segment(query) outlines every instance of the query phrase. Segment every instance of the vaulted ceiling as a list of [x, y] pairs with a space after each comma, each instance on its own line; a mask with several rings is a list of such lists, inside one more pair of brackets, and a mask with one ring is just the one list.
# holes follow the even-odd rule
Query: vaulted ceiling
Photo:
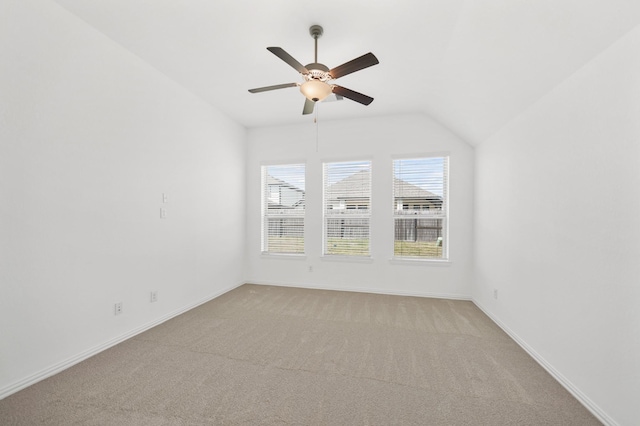
[[325, 0], [316, 2], [287, 0], [111, 0], [107, 1], [53, 0], [195, 94], [223, 111], [240, 124], [249, 127], [302, 123], [314, 117], [301, 115], [304, 99], [296, 87], [250, 95], [248, 88], [302, 81], [298, 73], [267, 50], [266, 46], [280, 46], [304, 65], [313, 61], [314, 45], [308, 28], [316, 23], [324, 26], [324, 34], [319, 40], [318, 60], [331, 68], [368, 52], [374, 52], [381, 64], [341, 78], [338, 84], [376, 98], [371, 105], [366, 106], [347, 100], [319, 104], [317, 114], [325, 120], [421, 112], [431, 116], [474, 145], [482, 142], [629, 31], [640, 22], [640, 0]]

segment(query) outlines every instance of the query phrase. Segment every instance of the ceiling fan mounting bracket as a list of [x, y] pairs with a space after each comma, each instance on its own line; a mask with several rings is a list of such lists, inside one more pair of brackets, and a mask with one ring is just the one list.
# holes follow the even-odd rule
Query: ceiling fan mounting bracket
[[323, 29], [322, 26], [318, 25], [313, 25], [309, 28], [309, 32], [312, 37], [312, 38], [317, 39], [321, 37], [323, 33]]

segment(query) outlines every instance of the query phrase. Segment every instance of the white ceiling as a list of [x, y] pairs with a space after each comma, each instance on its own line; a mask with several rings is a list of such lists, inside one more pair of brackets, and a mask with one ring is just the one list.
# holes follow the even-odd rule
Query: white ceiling
[[249, 88], [302, 81], [296, 71], [267, 50], [266, 46], [280, 46], [304, 65], [313, 61], [313, 41], [307, 29], [314, 24], [323, 25], [325, 34], [319, 40], [319, 61], [331, 68], [370, 51], [378, 57], [380, 64], [339, 79], [338, 84], [374, 97], [375, 101], [367, 107], [348, 100], [319, 104], [318, 114], [323, 120], [419, 112], [428, 114], [474, 145], [483, 141], [629, 31], [640, 22], [640, 0], [324, 0], [315, 2], [287, 0], [102, 0], [53, 0], [203, 99], [214, 105], [246, 127], [301, 123], [313, 118], [301, 115], [304, 99], [296, 87], [251, 95]]

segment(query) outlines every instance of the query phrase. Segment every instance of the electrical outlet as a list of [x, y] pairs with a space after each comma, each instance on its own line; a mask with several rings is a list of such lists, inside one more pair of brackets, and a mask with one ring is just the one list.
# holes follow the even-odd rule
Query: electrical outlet
[[157, 302], [158, 298], [158, 292], [156, 291], [151, 291], [150, 296], [150, 302], [152, 303]]
[[161, 219], [165, 219], [167, 214], [166, 210], [165, 208], [161, 208], [160, 211], [160, 217]]
[[308, 272], [313, 272], [313, 266], [308, 266]]
[[118, 315], [122, 314], [123, 309], [122, 306], [122, 302], [117, 302], [119, 303], [115, 303], [114, 308], [114, 315]]
[[497, 301], [498, 297], [498, 289], [494, 289], [493, 291], [493, 295], [494, 299], [496, 299]]

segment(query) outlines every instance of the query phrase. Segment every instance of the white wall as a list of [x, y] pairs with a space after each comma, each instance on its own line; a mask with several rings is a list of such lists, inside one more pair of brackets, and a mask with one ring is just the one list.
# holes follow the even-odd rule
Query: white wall
[[[302, 118], [304, 125], [252, 129], [248, 133], [247, 191], [247, 282], [403, 294], [426, 295], [468, 299], [471, 295], [470, 278], [472, 235], [473, 177], [474, 151], [470, 146], [425, 115], [407, 115], [401, 116], [354, 120], [319, 122], [317, 137], [313, 117]], [[431, 154], [447, 152], [450, 156], [450, 263], [445, 265], [427, 264], [399, 264], [390, 262], [393, 252], [392, 187], [392, 157], [400, 155]], [[372, 177], [371, 262], [328, 260], [322, 257], [322, 161], [366, 159], [372, 160]], [[264, 163], [285, 162], [306, 161], [306, 256], [301, 259], [279, 256], [261, 256], [260, 166]], [[320, 108], [331, 108], [332, 104], [321, 104]]]
[[[640, 46], [640, 28], [636, 28], [542, 99], [528, 111], [476, 149], [475, 272], [474, 300], [510, 331], [596, 412], [609, 424], [640, 425], [640, 257]], [[493, 288], [498, 289], [498, 300], [492, 297]]]
[[[241, 205], [244, 199], [245, 130], [52, 2], [41, 0], [3, 0], [0, 16], [0, 392], [0, 398], [70, 362], [158, 320], [242, 283], [244, 209], [229, 214], [224, 205]], [[162, 192], [168, 194], [167, 218], [161, 221]], [[114, 302], [123, 302], [124, 314], [114, 316]], [[150, 290], [158, 290], [159, 302], [150, 304]]]

